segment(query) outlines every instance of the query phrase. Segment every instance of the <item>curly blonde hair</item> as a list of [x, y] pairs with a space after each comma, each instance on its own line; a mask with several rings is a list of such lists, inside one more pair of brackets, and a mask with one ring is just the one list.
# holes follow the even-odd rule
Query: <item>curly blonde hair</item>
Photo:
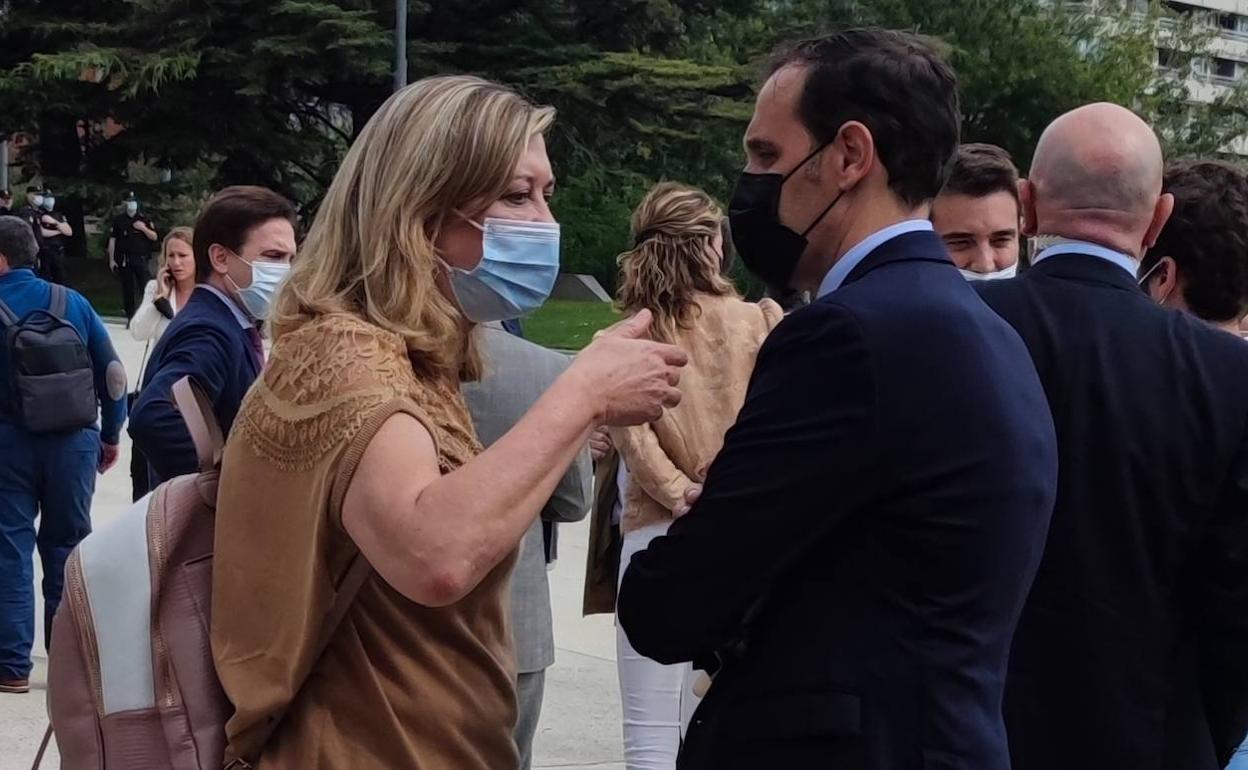
[[739, 296], [734, 286], [721, 272], [721, 257], [713, 248], [715, 237], [722, 234], [724, 215], [721, 207], [703, 190], [673, 182], [661, 182], [649, 191], [632, 215], [631, 228], [634, 246], [617, 257], [620, 273], [616, 302], [617, 309], [630, 315], [646, 308], [653, 314], [651, 337], [658, 341], [673, 342], [678, 330], [691, 328], [697, 313], [699, 295]]
[[306, 240], [277, 299], [272, 319], [275, 340], [324, 313], [349, 313], [403, 337], [414, 368], [429, 376], [472, 379], [480, 375], [480, 361], [472, 346], [471, 328], [454, 303], [438, 289], [439, 262], [434, 247], [442, 227], [456, 211], [479, 212], [504, 193], [530, 140], [551, 127], [554, 108], [536, 106], [504, 86], [475, 77], [443, 76], [423, 79], [393, 94], [369, 121], [348, 152], [327, 193]]

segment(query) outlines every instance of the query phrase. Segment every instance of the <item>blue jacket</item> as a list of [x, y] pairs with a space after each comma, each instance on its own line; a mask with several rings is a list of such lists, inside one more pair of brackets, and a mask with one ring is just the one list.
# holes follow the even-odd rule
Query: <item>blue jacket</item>
[[683, 770], [834, 767], [840, 770], [998, 770], [1010, 766], [1001, 705], [1010, 640], [1042, 553], [1057, 481], [1057, 458], [1053, 422], [1034, 366], [1020, 337], [981, 301], [953, 267], [937, 235], [919, 231], [884, 242], [851, 271], [842, 287], [782, 321], [761, 349], [742, 411], [710, 469], [700, 502], [627, 566], [619, 599], [619, 621], [638, 651], [663, 663], [722, 660], [722, 668], [689, 727], [679, 766]]
[[[101, 439], [106, 443], [117, 445], [126, 415], [126, 389], [123, 377], [115, 383], [113, 391], [118, 397], [110, 398], [107, 372], [111, 364], [121, 365], [103, 322], [87, 300], [76, 291], [67, 288], [67, 321], [73, 325], [86, 345], [91, 359], [101, 418]], [[31, 268], [18, 268], [0, 276], [0, 297], [20, 319], [32, 311], [49, 308], [51, 300], [51, 289], [49, 283], [36, 275]], [[0, 344], [0, 390], [0, 399], [6, 400], [10, 397], [7, 384], [10, 380], [9, 364], [4, 344]], [[0, 409], [0, 421], [11, 422], [6, 409]]]
[[192, 440], [172, 399], [172, 387], [175, 382], [188, 375], [202, 388], [212, 404], [215, 416], [224, 434], [228, 434], [244, 396], [259, 374], [246, 332], [233, 312], [221, 299], [207, 289], [197, 288], [170, 324], [153, 350], [144, 376], [142, 389], [131, 416], [129, 431], [134, 443], [149, 460], [151, 489], [164, 480], [196, 472], [198, 464]]

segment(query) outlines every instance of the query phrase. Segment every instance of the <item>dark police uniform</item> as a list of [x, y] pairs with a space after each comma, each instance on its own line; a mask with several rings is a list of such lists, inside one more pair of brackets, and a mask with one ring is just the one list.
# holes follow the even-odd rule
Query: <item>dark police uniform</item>
[[124, 213], [114, 218], [111, 227], [111, 237], [114, 241], [114, 260], [117, 265], [117, 273], [121, 280], [123, 305], [127, 319], [131, 318], [137, 308], [137, 301], [141, 296], [150, 277], [148, 263], [154, 242], [145, 235], [134, 228], [134, 223], [141, 221], [150, 229], [155, 230], [154, 223], [141, 212], [132, 217]]
[[[39, 257], [40, 267], [39, 275], [46, 280], [55, 283], [66, 284], [65, 275], [64, 260], [68, 238], [58, 232], [52, 236], [43, 236], [40, 243]], [[60, 211], [41, 211], [39, 218], [41, 224], [44, 220], [58, 223], [66, 223], [66, 218]], [[52, 230], [55, 226], [46, 228]]]

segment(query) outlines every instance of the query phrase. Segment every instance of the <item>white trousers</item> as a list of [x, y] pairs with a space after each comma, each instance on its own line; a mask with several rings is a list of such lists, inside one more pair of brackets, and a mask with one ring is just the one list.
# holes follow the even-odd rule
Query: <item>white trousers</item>
[[[691, 664], [662, 665], [637, 653], [630, 644], [623, 629], [617, 623], [617, 662], [622, 702], [624, 756], [627, 770], [674, 770], [681, 739], [699, 699], [691, 692], [694, 676]], [[623, 538], [620, 575], [621, 579], [633, 555], [647, 548], [653, 539], [667, 532], [670, 522], [645, 527], [625, 534]]]

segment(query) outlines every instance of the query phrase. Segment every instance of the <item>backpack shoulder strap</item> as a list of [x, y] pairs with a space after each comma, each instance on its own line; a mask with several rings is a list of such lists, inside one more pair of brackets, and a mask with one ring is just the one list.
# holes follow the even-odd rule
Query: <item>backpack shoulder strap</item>
[[215, 417], [211, 404], [201, 388], [195, 385], [189, 374], [175, 382], [172, 388], [172, 396], [191, 436], [198, 460], [200, 473], [206, 473], [218, 467], [223, 455], [224, 443], [223, 435]]
[[32, 770], [39, 770], [42, 763], [51, 740], [53, 736], [53, 728], [50, 722], [45, 731], [32, 766]]
[[67, 293], [64, 286], [52, 282], [50, 286], [51, 290], [50, 312], [58, 319], [65, 320], [67, 308]]
[[7, 303], [0, 299], [0, 326], [15, 326], [20, 323], [20, 320]]
[[[313, 658], [313, 666], [322, 656], [366, 580], [372, 572], [371, 566], [363, 554], [357, 551], [336, 593], [330, 608], [326, 615], [319, 634]], [[275, 714], [267, 721], [260, 732], [257, 744], [261, 752], [276, 730], [280, 726], [302, 689], [302, 682], [286, 707]], [[234, 757], [227, 762], [224, 770], [233, 770], [237, 768], [249, 770], [255, 766], [242, 757]], [[250, 761], [255, 761], [258, 757], [252, 757]], [[227, 750], [227, 759], [231, 756]]]
[[337, 591], [333, 602], [326, 616], [316, 648], [316, 655], [318, 659], [328, 646], [339, 626], [350, 608], [363, 584], [372, 572], [371, 566], [363, 554], [357, 551]]

